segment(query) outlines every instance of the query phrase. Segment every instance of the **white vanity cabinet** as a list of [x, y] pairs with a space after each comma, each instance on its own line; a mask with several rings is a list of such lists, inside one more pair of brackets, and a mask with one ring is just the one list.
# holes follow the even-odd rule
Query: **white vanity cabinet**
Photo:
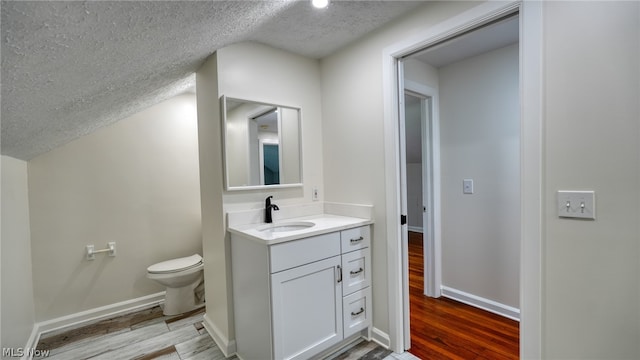
[[344, 337], [346, 338], [359, 332], [363, 329], [368, 328], [371, 323], [371, 279], [370, 228], [369, 226], [355, 228], [341, 231], [341, 249], [342, 253], [341, 258], [342, 266], [343, 324]]
[[370, 255], [370, 228], [368, 225], [269, 245], [262, 244], [232, 232], [231, 240], [234, 311], [237, 354], [243, 360], [260, 359], [308, 359], [358, 333], [368, 338], [371, 324]]
[[277, 273], [272, 274], [272, 318], [274, 349], [274, 359], [307, 359], [319, 350], [327, 348], [343, 340], [342, 319], [342, 298], [340, 288], [337, 282], [340, 263], [340, 256], [330, 258]]

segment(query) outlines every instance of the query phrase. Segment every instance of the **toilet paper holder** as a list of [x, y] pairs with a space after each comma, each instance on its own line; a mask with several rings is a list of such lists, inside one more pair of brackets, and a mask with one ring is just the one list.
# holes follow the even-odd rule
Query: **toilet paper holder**
[[107, 247], [106, 249], [96, 250], [95, 249], [94, 245], [87, 245], [86, 248], [86, 259], [89, 260], [95, 260], [95, 254], [108, 252], [110, 257], [115, 257], [116, 255], [116, 243], [114, 242], [109, 242], [107, 243]]

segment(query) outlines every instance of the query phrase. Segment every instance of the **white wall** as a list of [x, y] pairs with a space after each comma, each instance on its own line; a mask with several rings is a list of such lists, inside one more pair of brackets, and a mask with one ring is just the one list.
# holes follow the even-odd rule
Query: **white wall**
[[[544, 257], [543, 327], [544, 357], [550, 359], [636, 359], [640, 358], [640, 191], [640, 2], [546, 2], [544, 8], [544, 56], [545, 178], [544, 199], [546, 203]], [[595, 190], [597, 218], [594, 222], [557, 218], [556, 190]]]
[[[542, 350], [544, 359], [581, 358], [640, 358], [640, 257], [638, 220], [640, 216], [640, 149], [639, 30], [640, 5], [636, 2], [544, 2], [543, 70], [545, 86], [543, 96], [544, 131], [542, 175], [545, 210], [542, 231], [544, 235], [543, 252], [542, 315]], [[385, 171], [383, 158], [382, 53], [385, 48], [417, 34], [477, 3], [461, 2], [427, 3], [423, 8], [322, 60], [324, 136], [332, 147], [325, 147], [325, 188], [328, 201], [372, 202], [376, 207], [373, 241], [374, 281], [374, 327], [388, 332], [386, 248], [396, 246], [395, 239], [385, 239], [387, 221], [383, 211], [385, 204], [383, 179]], [[556, 218], [555, 193], [558, 189], [594, 189], [597, 193], [598, 219], [591, 222]]]
[[224, 185], [222, 141], [220, 107], [218, 87], [218, 69], [217, 54], [213, 54], [198, 71], [196, 75], [198, 106], [198, 133], [200, 168], [200, 184], [202, 215], [202, 244], [204, 256], [204, 269], [206, 306], [205, 325], [210, 333], [214, 332], [216, 343], [220, 345], [223, 351], [235, 351], [228, 348], [230, 342], [233, 338], [233, 328], [231, 283], [229, 281], [231, 265], [227, 260], [230, 256], [229, 240], [225, 236], [225, 223], [222, 198]]
[[225, 233], [225, 218], [222, 199], [224, 186], [224, 175], [222, 147], [222, 130], [220, 112], [220, 104], [218, 100], [221, 95], [218, 90], [218, 53], [211, 55], [196, 74], [196, 80], [198, 100], [198, 142], [200, 154], [200, 187], [202, 210], [202, 247], [204, 254], [204, 275], [207, 312], [205, 316], [205, 325], [225, 354], [235, 352], [233, 320], [233, 303], [231, 282], [229, 280], [231, 276], [231, 251], [230, 242]]
[[424, 63], [414, 58], [408, 58], [403, 61], [403, 70], [405, 81], [411, 81], [421, 85], [430, 87], [434, 89], [438, 89], [439, 77], [438, 69], [432, 65]]
[[[519, 309], [520, 177], [520, 141], [518, 43], [439, 68], [441, 174], [442, 285]], [[474, 179], [474, 194], [463, 194], [462, 188], [463, 179]]]
[[255, 43], [240, 43], [218, 50], [217, 54], [218, 68], [218, 89], [221, 95], [237, 98], [300, 108], [302, 121], [303, 173], [304, 188], [281, 189], [262, 191], [226, 192], [224, 197], [225, 209], [229, 210], [253, 208], [263, 206], [266, 195], [274, 195], [274, 203], [282, 204], [306, 202], [311, 201], [311, 191], [313, 187], [318, 187], [321, 200], [323, 196], [322, 133], [321, 120], [320, 70], [318, 61]]
[[282, 160], [281, 168], [280, 181], [283, 184], [291, 184], [301, 182], [301, 171], [304, 168], [301, 163], [303, 159], [300, 154], [301, 147], [299, 114], [297, 110], [288, 108], [279, 108], [280, 118], [281, 125], [279, 125], [281, 134], [280, 139], [280, 152]]
[[252, 178], [249, 170], [250, 150], [254, 150], [250, 146], [249, 124], [247, 111], [251, 111], [255, 112], [254, 105], [241, 105], [235, 109], [227, 111], [226, 128], [226, 137], [227, 151], [225, 152], [227, 167], [227, 180], [231, 186], [248, 185], [252, 183]]
[[[35, 158], [29, 161], [29, 197], [31, 217], [32, 255], [36, 321], [42, 321], [163, 291], [162, 286], [146, 278], [146, 268], [156, 262], [202, 252], [196, 105], [194, 93], [178, 96]], [[98, 249], [105, 248], [108, 241], [116, 241], [117, 257], [98, 254], [93, 262], [85, 259], [85, 245], [93, 244]]]
[[[232, 350], [234, 334], [230, 265], [229, 260], [230, 248], [225, 226], [224, 211], [230, 211], [263, 208], [265, 197], [272, 194], [277, 205], [297, 204], [311, 201], [311, 194], [314, 187], [319, 189], [320, 200], [323, 199], [323, 177], [320, 76], [318, 61], [255, 43], [239, 43], [219, 50], [203, 66], [197, 73], [199, 107], [198, 112], [199, 124], [203, 218], [203, 245], [205, 252], [213, 261], [205, 263], [205, 277], [207, 296], [207, 316], [209, 325], [215, 333], [222, 346]], [[262, 190], [236, 191], [224, 191], [223, 184], [219, 100], [222, 95], [237, 98], [300, 108], [302, 120], [303, 187]]]
[[1, 286], [2, 348], [21, 348], [26, 345], [30, 336], [35, 322], [34, 301], [33, 292], [29, 210], [28, 205], [27, 162], [2, 155], [1, 162], [1, 192], [2, 203], [1, 234]]
[[386, 219], [385, 173], [394, 169], [385, 169], [382, 55], [385, 48], [399, 41], [416, 35], [446, 19], [477, 4], [473, 2], [434, 2], [417, 9], [405, 17], [322, 60], [322, 108], [323, 120], [325, 188], [327, 201], [374, 204], [374, 223], [372, 238], [373, 290], [373, 326], [382, 337], [389, 332], [387, 248], [397, 245], [397, 239], [387, 239], [387, 222], [399, 219]]

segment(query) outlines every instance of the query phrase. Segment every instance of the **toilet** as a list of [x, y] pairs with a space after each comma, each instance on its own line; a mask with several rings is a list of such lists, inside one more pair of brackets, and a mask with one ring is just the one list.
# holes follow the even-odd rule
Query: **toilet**
[[191, 311], [204, 305], [203, 276], [203, 259], [199, 254], [165, 261], [152, 265], [147, 268], [147, 277], [158, 282], [166, 287], [166, 291], [163, 315], [176, 315]]

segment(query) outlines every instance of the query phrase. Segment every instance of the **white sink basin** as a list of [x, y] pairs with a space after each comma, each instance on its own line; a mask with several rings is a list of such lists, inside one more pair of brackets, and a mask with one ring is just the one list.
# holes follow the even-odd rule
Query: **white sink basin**
[[265, 232], [286, 232], [303, 230], [311, 227], [315, 226], [315, 223], [308, 221], [299, 221], [295, 222], [281, 222], [269, 224], [257, 228], [258, 231]]

